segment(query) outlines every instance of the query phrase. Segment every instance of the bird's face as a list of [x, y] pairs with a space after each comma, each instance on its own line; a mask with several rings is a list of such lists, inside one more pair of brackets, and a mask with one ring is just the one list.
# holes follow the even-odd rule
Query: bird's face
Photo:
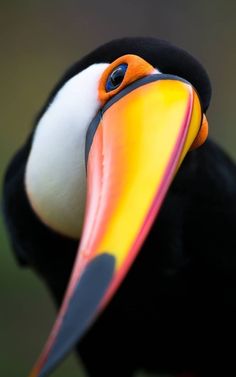
[[201, 145], [205, 140], [207, 133], [207, 124], [202, 109], [198, 93], [191, 83], [183, 78], [162, 72], [147, 61], [136, 55], [124, 55], [110, 63], [94, 63], [74, 76], [62, 86], [40, 119], [35, 132], [26, 168], [25, 183], [27, 194], [32, 207], [40, 219], [56, 232], [79, 240], [78, 253], [63, 304], [47, 346], [33, 372], [32, 376], [46, 375], [63, 356], [77, 341], [113, 295], [133, 262], [158, 212], [175, 174], [189, 149]]

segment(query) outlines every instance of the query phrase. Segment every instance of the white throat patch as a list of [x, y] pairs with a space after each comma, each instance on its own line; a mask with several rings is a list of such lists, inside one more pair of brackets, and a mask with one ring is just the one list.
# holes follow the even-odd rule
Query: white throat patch
[[98, 99], [98, 85], [101, 75], [108, 65], [104, 63], [92, 65], [69, 80], [58, 92], [53, 101], [40, 120], [35, 133], [29, 158], [27, 163], [25, 181], [27, 194], [34, 210], [41, 220], [51, 228], [64, 235], [79, 239], [83, 222], [86, 196], [85, 149], [85, 141], [87, 128], [101, 105]]

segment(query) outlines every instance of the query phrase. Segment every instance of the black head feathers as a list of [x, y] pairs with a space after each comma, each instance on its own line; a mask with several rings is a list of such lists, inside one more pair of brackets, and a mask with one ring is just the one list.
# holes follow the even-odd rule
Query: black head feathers
[[52, 92], [45, 106], [40, 113], [38, 118], [43, 114], [48, 105], [62, 85], [72, 77], [89, 66], [96, 63], [110, 63], [121, 56], [127, 54], [134, 54], [140, 56], [163, 73], [176, 75], [185, 79], [193, 85], [199, 94], [203, 110], [205, 112], [209, 106], [211, 95], [211, 85], [207, 74], [204, 68], [197, 60], [184, 50], [175, 46], [168, 42], [154, 38], [144, 37], [134, 37], [132, 38], [124, 38], [111, 41], [99, 47], [74, 64], [64, 75]]

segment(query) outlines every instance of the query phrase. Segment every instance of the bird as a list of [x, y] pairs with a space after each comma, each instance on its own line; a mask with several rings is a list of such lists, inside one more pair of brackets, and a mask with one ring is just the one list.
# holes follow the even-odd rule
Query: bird
[[208, 124], [206, 114], [211, 98], [211, 84], [207, 73], [199, 61], [183, 49], [163, 40], [147, 37], [127, 37], [110, 41], [97, 48], [69, 68], [52, 91], [35, 120], [30, 135], [11, 160], [5, 174], [3, 189], [3, 212], [10, 242], [19, 265], [33, 269], [49, 290], [58, 309], [57, 319], [42, 354], [32, 370], [31, 377], [47, 377], [73, 348], [79, 353], [90, 377], [132, 377], [140, 369], [150, 373], [167, 373], [178, 376], [205, 377], [216, 376], [232, 377], [236, 375], [235, 349], [236, 327], [236, 239], [235, 235], [236, 213], [236, 167], [231, 158], [208, 136]]

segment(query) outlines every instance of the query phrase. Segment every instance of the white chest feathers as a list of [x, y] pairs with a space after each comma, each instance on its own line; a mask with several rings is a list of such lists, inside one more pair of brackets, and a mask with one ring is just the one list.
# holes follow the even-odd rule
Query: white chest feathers
[[25, 184], [28, 197], [32, 207], [40, 219], [51, 228], [62, 234], [76, 239], [80, 237], [84, 216], [86, 193], [85, 150], [86, 131], [91, 121], [100, 107], [98, 96], [98, 84], [102, 73], [109, 64], [94, 64], [69, 80], [59, 91], [53, 101], [40, 120], [37, 126], [26, 168]]

